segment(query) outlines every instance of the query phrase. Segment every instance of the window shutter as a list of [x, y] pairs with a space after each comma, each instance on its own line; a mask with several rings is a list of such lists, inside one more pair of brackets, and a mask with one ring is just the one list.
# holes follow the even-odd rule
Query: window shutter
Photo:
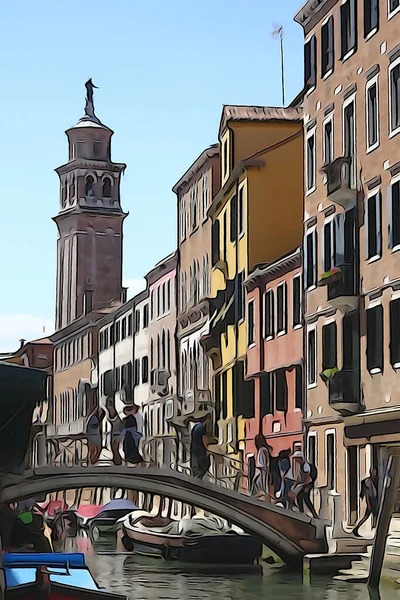
[[382, 195], [380, 191], [376, 197], [376, 213], [377, 233], [376, 231], [377, 239], [377, 252], [380, 257], [382, 254], [382, 214], [381, 216], [382, 208]]
[[317, 261], [318, 257], [317, 248], [318, 241], [317, 232], [315, 229], [312, 235], [313, 235], [313, 284], [314, 286], [317, 282], [318, 274], [318, 268]]
[[350, 46], [349, 50], [350, 49], [356, 48], [357, 38], [357, 19], [356, 0], [349, 0], [350, 4]]
[[328, 45], [329, 50], [328, 67], [328, 71], [333, 70], [334, 66], [334, 24], [333, 17], [332, 15], [329, 19], [328, 24], [328, 41], [329, 47]]
[[316, 84], [317, 61], [317, 47], [316, 36], [314, 35], [311, 40], [311, 87], [315, 86]]
[[231, 217], [230, 226], [230, 241], [232, 242], [236, 241], [237, 233], [237, 197], [236, 195], [232, 197], [231, 202], [230, 208], [231, 212], [230, 217]]
[[369, 225], [368, 204], [368, 198], [365, 198], [364, 209], [364, 217], [365, 239], [365, 258], [368, 259], [369, 255]]
[[391, 249], [394, 247], [393, 238], [393, 203], [392, 190], [392, 186], [390, 185], [387, 192], [387, 208], [388, 230], [388, 248]]
[[307, 287], [308, 275], [308, 264], [307, 255], [308, 257], [307, 250], [307, 235], [305, 235], [303, 239], [303, 286], [304, 290], [306, 290], [308, 286]]
[[336, 243], [335, 242], [336, 249], [335, 266], [342, 266], [345, 262], [345, 220], [346, 216], [345, 213], [339, 213], [335, 218], [334, 225], [335, 223], [335, 230], [334, 228]]

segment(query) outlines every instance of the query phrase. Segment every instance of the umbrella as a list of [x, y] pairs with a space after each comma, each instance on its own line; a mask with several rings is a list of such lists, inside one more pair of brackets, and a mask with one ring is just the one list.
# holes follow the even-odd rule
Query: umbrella
[[95, 517], [101, 511], [103, 507], [98, 505], [82, 505], [77, 509], [75, 510], [76, 514], [82, 517], [89, 518]]
[[101, 512], [107, 511], [118, 510], [125, 510], [130, 511], [137, 510], [138, 508], [132, 501], [125, 499], [115, 499], [113, 500], [112, 500], [104, 506], [101, 510]]

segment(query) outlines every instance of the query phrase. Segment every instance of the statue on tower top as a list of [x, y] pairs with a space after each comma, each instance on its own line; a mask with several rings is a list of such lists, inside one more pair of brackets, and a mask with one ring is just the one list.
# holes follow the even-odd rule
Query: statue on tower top
[[85, 115], [90, 117], [95, 118], [93, 98], [93, 91], [94, 89], [98, 89], [98, 87], [93, 84], [92, 79], [90, 79], [85, 83], [86, 91], [86, 96]]

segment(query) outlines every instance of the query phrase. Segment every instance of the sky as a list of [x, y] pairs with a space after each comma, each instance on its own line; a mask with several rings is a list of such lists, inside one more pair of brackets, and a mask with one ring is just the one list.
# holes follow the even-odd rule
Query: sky
[[0, 24], [0, 67], [1, 83], [0, 106], [0, 158], [2, 169], [0, 200], [0, 352], [15, 351], [21, 338], [32, 339], [53, 333], [55, 308], [56, 226], [52, 219], [59, 210], [59, 182], [54, 169], [67, 161], [67, 139], [64, 132], [84, 115], [85, 82], [91, 77], [99, 89], [95, 91], [96, 115], [114, 131], [112, 153], [113, 160], [128, 164], [122, 183], [122, 207], [130, 213], [124, 224], [124, 281], [132, 295], [144, 288], [143, 277], [153, 265], [176, 248], [176, 198], [170, 190], [202, 151], [216, 141], [223, 104], [281, 105], [280, 45], [271, 35], [274, 25], [283, 25], [284, 32], [286, 103], [290, 102], [301, 89], [303, 80], [303, 35], [301, 27], [293, 22], [293, 16], [303, 4], [302, 0], [202, 0], [201, 4], [188, 0], [114, 0], [17, 0], [3, 3]]

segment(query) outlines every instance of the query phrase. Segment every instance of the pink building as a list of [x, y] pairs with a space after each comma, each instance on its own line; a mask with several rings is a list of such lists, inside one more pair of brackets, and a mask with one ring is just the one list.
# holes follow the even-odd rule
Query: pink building
[[249, 275], [245, 283], [247, 294], [248, 336], [247, 345], [247, 378], [255, 380], [255, 417], [246, 422], [246, 456], [256, 453], [254, 441], [257, 434], [261, 433], [266, 437], [275, 457], [281, 450], [303, 445], [302, 421], [303, 412], [303, 340], [301, 254], [299, 249], [268, 265], [259, 265]]

